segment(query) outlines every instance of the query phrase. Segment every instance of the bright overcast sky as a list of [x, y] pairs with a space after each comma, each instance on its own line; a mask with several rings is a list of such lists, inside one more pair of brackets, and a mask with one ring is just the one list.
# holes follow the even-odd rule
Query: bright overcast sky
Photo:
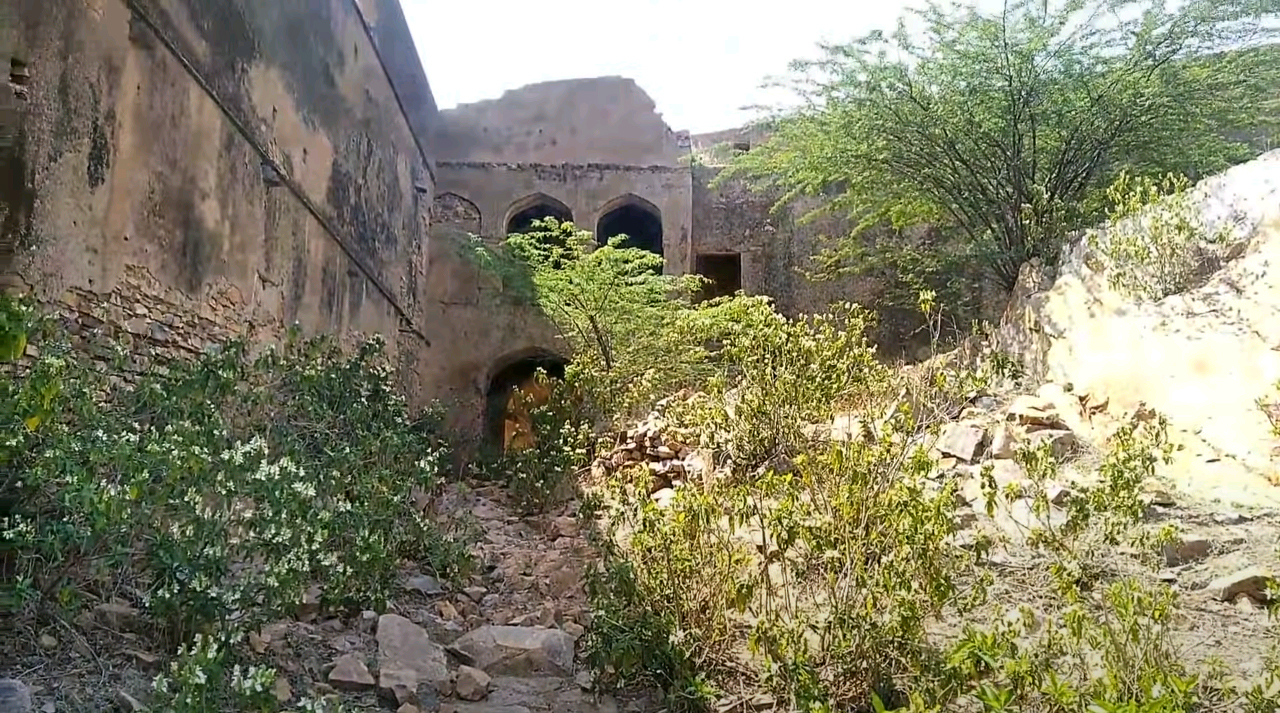
[[595, 0], [467, 0], [448, 2], [437, 0], [401, 0], [438, 105], [443, 108], [500, 96], [505, 90], [548, 80], [613, 75], [632, 77], [649, 93], [670, 127], [697, 133], [732, 128], [748, 121], [752, 115], [739, 107], [778, 100], [758, 89], [765, 77], [784, 73], [790, 59], [814, 56], [816, 43], [823, 40], [843, 41], [874, 28], [891, 29], [906, 2], [902, 0], [794, 0], [756, 6], [737, 0], [639, 0], [614, 6]]

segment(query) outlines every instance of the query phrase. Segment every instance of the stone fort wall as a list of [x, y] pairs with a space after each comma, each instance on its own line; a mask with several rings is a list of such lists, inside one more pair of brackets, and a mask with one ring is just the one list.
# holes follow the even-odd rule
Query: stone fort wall
[[121, 334], [148, 354], [194, 352], [233, 335], [270, 342], [295, 322], [307, 333], [383, 334], [402, 369], [405, 388], [417, 404], [438, 397], [458, 402], [459, 426], [475, 426], [493, 365], [549, 343], [549, 336], [519, 310], [484, 299], [483, 279], [448, 243], [428, 239], [438, 171], [433, 140], [441, 119], [397, 0], [320, 0], [304, 3], [239, 0], [19, 0], [1, 50], [11, 78], [3, 101], [17, 110], [0, 128], [0, 174], [16, 178], [0, 183], [0, 238], [7, 277], [62, 311], [72, 329]]
[[[0, 37], [11, 77], [0, 97], [0, 267], [7, 278], [62, 312], [72, 332], [107, 332], [127, 338], [141, 356], [192, 353], [235, 335], [270, 343], [295, 323], [306, 333], [383, 334], [400, 366], [406, 392], [416, 404], [439, 398], [455, 403], [455, 426], [478, 433], [489, 389], [507, 367], [545, 357], [558, 348], [548, 326], [527, 308], [512, 304], [458, 249], [457, 231], [500, 237], [518, 221], [553, 213], [597, 232], [651, 231], [672, 273], [703, 272], [734, 288], [772, 296], [788, 314], [815, 311], [844, 298], [875, 304], [875, 281], [810, 282], [800, 272], [822, 237], [845, 230], [838, 220], [800, 225], [803, 204], [772, 212], [774, 198], [737, 184], [710, 187], [717, 169], [691, 159], [699, 147], [759, 140], [739, 131], [695, 137], [671, 129], [636, 82], [616, 77], [541, 83], [509, 92], [497, 99], [439, 112], [397, 0], [318, 0], [304, 4], [222, 0], [16, 0]], [[912, 337], [911, 324], [884, 329], [878, 338], [888, 353], [901, 352]]]

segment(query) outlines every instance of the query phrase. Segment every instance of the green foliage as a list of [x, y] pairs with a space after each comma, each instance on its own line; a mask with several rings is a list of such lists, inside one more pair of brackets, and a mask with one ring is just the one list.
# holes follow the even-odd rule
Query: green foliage
[[[933, 4], [906, 13], [894, 33], [873, 32], [849, 43], [825, 46], [822, 60], [794, 63], [802, 108], [775, 119], [773, 137], [736, 161], [718, 180], [742, 176], [783, 191], [782, 203], [801, 195], [828, 196], [819, 210], [853, 215], [860, 223], [850, 236], [841, 236], [821, 257], [827, 271], [864, 269], [867, 228], [934, 224], [1007, 288], [1014, 284], [1020, 266], [1032, 256], [1055, 260], [1066, 232], [1101, 217], [1101, 192], [1123, 168], [1149, 176], [1170, 172], [1201, 176], [1252, 156], [1249, 146], [1231, 137], [1252, 137], [1275, 124], [1270, 98], [1280, 83], [1280, 65], [1272, 48], [1257, 48], [1275, 36], [1275, 8], [1247, 0], [1193, 0], [1171, 7], [1155, 0], [1071, 0], [1051, 4], [1035, 0], [1016, 0], [991, 13], [970, 6]], [[881, 241], [877, 252], [902, 250], [901, 242]], [[927, 275], [933, 271], [929, 262], [916, 268]]]
[[574, 383], [590, 419], [632, 416], [670, 390], [697, 383], [709, 374], [707, 345], [725, 324], [717, 305], [696, 305], [692, 302], [703, 281], [698, 275], [662, 275], [663, 257], [641, 249], [621, 247], [627, 236], [616, 236], [607, 246], [596, 246], [591, 233], [548, 219], [538, 222], [532, 232], [508, 236], [502, 248], [528, 268], [537, 304], [554, 325], [572, 359], [567, 379]]
[[30, 332], [36, 321], [34, 307], [29, 301], [6, 297], [0, 300], [0, 362], [12, 362], [22, 356], [25, 350]]
[[530, 426], [536, 437], [528, 447], [516, 448], [492, 456], [478, 465], [483, 474], [505, 481], [516, 501], [528, 512], [541, 512], [574, 493], [573, 477], [588, 462], [594, 443], [593, 432], [582, 414], [572, 389], [559, 387], [546, 373], [541, 371], [535, 375], [537, 386], [550, 396], [545, 403], [537, 404], [523, 391], [516, 392], [530, 418]]
[[226, 635], [216, 636], [197, 633], [190, 645], [180, 646], [167, 671], [155, 677], [151, 683], [157, 704], [148, 709], [160, 713], [220, 713], [224, 711], [251, 713], [271, 713], [282, 710], [292, 713], [343, 713], [342, 702], [335, 697], [302, 697], [283, 710], [272, 689], [279, 679], [276, 670], [264, 665], [243, 665], [235, 662], [245, 656], [239, 649], [239, 637]]
[[490, 290], [481, 291], [484, 296], [508, 304], [531, 305], [536, 302], [537, 296], [528, 264], [508, 250], [491, 244], [480, 236], [447, 232], [442, 237], [449, 240], [457, 255], [480, 270], [482, 275], [488, 277]]
[[[943, 420], [1009, 365], [996, 363], [968, 372], [938, 364], [904, 372], [880, 365], [860, 337], [866, 314], [847, 306], [833, 313], [792, 322], [746, 301], [735, 304], [741, 332], [727, 331], [714, 363], [723, 370], [696, 395], [671, 401], [660, 414], [670, 434], [684, 434], [726, 472], [699, 484], [694, 474], [668, 498], [655, 499], [648, 468], [625, 469], [590, 493], [587, 510], [602, 526], [591, 535], [601, 555], [587, 582], [595, 616], [584, 651], [600, 685], [655, 684], [667, 692], [670, 711], [704, 711], [726, 705], [740, 691], [767, 691], [781, 710], [1011, 711], [1185, 713], [1234, 707], [1261, 711], [1277, 704], [1277, 686], [1267, 680], [1232, 687], [1218, 668], [1191, 669], [1168, 634], [1179, 603], [1171, 590], [1115, 573], [1108, 555], [1125, 546], [1153, 555], [1177, 535], [1171, 528], [1145, 528], [1142, 489], [1172, 452], [1163, 419], [1142, 413], [1111, 436], [1093, 485], [1074, 484], [1063, 502], [1057, 462], [1048, 444], [1016, 452], [1027, 478], [998, 488], [989, 468], [982, 472], [982, 499], [990, 513], [1025, 512], [1025, 539], [1038, 585], [1048, 589], [1039, 611], [1017, 606], [1012, 612], [994, 585], [989, 558], [1002, 543], [990, 533], [976, 531], [966, 547], [956, 547], [960, 480], [941, 476], [927, 450]], [[836, 411], [855, 414], [859, 426], [839, 440], [815, 437], [809, 424], [828, 422]], [[940, 640], [935, 627], [945, 620], [968, 622], [957, 636]], [[935, 295], [921, 295], [921, 309], [936, 319]]]
[[[587, 656], [619, 683], [652, 682], [672, 691], [677, 710], [703, 710], [743, 677], [770, 688], [798, 709], [839, 709], [869, 701], [872, 693], [891, 694], [896, 677], [921, 668], [930, 654], [923, 646], [923, 623], [956, 595], [958, 560], [969, 556], [945, 543], [952, 531], [953, 493], [928, 491], [925, 477], [932, 466], [921, 450], [903, 446], [921, 427], [911, 410], [893, 401], [901, 392], [863, 339], [866, 313], [847, 304], [835, 313], [794, 322], [767, 311], [744, 314], [741, 332], [727, 337], [722, 355], [736, 378], [712, 381], [705, 396], [668, 408], [667, 423], [705, 437], [699, 447], [725, 455], [735, 477], [721, 479], [707, 489], [682, 486], [671, 504], [661, 508], [624, 479], [608, 513], [613, 529], [599, 541], [605, 556], [588, 589], [606, 624], [592, 628]], [[875, 440], [814, 443], [805, 424], [830, 419], [837, 403], [887, 414]], [[757, 664], [743, 671], [741, 653], [746, 647]]]
[[1170, 174], [1159, 180], [1122, 173], [1106, 191], [1108, 226], [1091, 234], [1092, 243], [1106, 259], [1108, 280], [1113, 289], [1141, 299], [1156, 300], [1190, 289], [1216, 269], [1221, 261], [1215, 249], [1226, 244], [1231, 236], [1231, 226], [1225, 223], [1215, 230], [1208, 229], [1189, 191], [1190, 183], [1186, 178]]
[[[694, 300], [704, 280], [697, 275], [664, 275], [662, 257], [641, 249], [621, 247], [627, 236], [617, 236], [606, 246], [597, 246], [590, 233], [551, 219], [543, 219], [527, 233], [509, 235], [501, 246], [491, 247], [477, 242], [478, 260], [499, 275], [523, 274], [532, 302], [555, 327], [570, 361], [563, 383], [552, 389], [550, 401], [530, 410], [537, 437], [532, 447], [503, 453], [481, 469], [506, 480], [518, 498], [531, 511], [544, 508], [571, 488], [570, 476], [589, 465], [601, 427], [616, 427], [674, 390], [701, 385], [731, 367], [736, 357], [730, 344], [755, 338], [754, 326], [779, 319], [765, 298], [737, 296], [698, 303]], [[518, 278], [503, 277], [504, 284], [516, 284]]]
[[115, 383], [65, 348], [50, 345], [25, 375], [0, 385], [0, 404], [17, 417], [29, 412], [33, 389], [46, 409], [45, 394], [56, 392], [55, 416], [34, 432], [19, 419], [10, 420], [2, 450], [10, 479], [17, 473], [21, 507], [7, 519], [6, 543], [17, 552], [18, 583], [29, 600], [67, 604], [102, 597], [125, 581], [142, 594], [148, 612], [179, 633], [227, 623], [231, 617], [278, 617], [300, 604], [299, 593], [314, 583], [322, 586], [324, 605], [378, 607], [387, 597], [400, 558], [420, 559], [450, 575], [463, 563], [459, 548], [409, 507], [411, 488], [431, 492], [449, 455], [432, 414], [410, 419], [376, 337], [345, 357], [330, 339], [295, 340], [253, 358], [244, 343], [230, 343], [200, 359], [154, 371], [133, 383]]
[[[450, 457], [435, 411], [411, 416], [377, 337], [346, 354], [330, 338], [291, 339], [254, 356], [245, 343], [231, 342], [194, 360], [170, 362], [132, 381], [121, 380], [83, 353], [51, 339], [40, 343], [41, 354], [0, 384], [0, 478], [10, 510], [0, 513], [0, 561], [7, 569], [7, 601], [31, 611], [74, 613], [90, 604], [125, 595], [141, 610], [142, 624], [182, 649], [170, 672], [156, 683], [167, 710], [176, 713], [280, 709], [266, 691], [272, 672], [246, 664], [250, 655], [232, 645], [240, 633], [297, 612], [309, 590], [323, 609], [382, 609], [405, 559], [450, 578], [470, 571], [464, 546], [414, 507], [414, 499], [433, 494]], [[321, 710], [315, 702], [294, 710]]]
[[717, 318], [726, 320], [715, 362], [721, 371], [700, 386], [709, 399], [674, 406], [673, 419], [694, 419], [700, 439], [699, 446], [724, 455], [744, 472], [801, 454], [810, 443], [806, 425], [830, 420], [837, 407], [873, 397], [885, 386], [889, 369], [876, 361], [874, 349], [863, 335], [873, 318], [866, 310], [850, 303], [835, 305], [830, 312], [793, 321], [773, 311], [766, 301], [742, 300], [722, 306]]

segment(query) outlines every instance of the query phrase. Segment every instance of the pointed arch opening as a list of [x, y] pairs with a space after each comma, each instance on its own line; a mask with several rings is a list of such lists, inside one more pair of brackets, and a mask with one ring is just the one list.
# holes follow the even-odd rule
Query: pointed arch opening
[[600, 211], [596, 227], [596, 243], [603, 246], [619, 235], [626, 236], [622, 246], [646, 250], [660, 256], [663, 256], [663, 232], [661, 211], [652, 202], [633, 194], [625, 194], [614, 199], [605, 204]]
[[559, 200], [543, 193], [535, 193], [519, 199], [510, 206], [507, 212], [505, 222], [506, 234], [529, 232], [534, 221], [547, 218], [554, 218], [561, 222], [573, 222], [572, 212], [566, 204]]
[[451, 192], [444, 192], [435, 196], [432, 203], [430, 214], [431, 225], [446, 225], [476, 235], [480, 235], [482, 227], [481, 220], [481, 213], [476, 204], [461, 195]]
[[549, 350], [535, 348], [512, 353], [495, 363], [487, 379], [484, 437], [486, 446], [496, 452], [504, 452], [531, 447], [535, 442], [531, 410], [546, 403], [551, 393], [536, 377], [539, 371], [543, 371], [550, 379], [563, 380], [568, 362], [566, 358]]

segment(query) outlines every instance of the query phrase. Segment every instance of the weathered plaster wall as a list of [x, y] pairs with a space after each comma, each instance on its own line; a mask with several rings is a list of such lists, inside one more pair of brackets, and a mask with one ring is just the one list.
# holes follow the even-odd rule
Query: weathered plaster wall
[[520, 361], [550, 355], [567, 356], [568, 352], [547, 319], [521, 297], [507, 292], [499, 278], [464, 256], [470, 249], [470, 231], [462, 230], [445, 219], [431, 228], [429, 281], [435, 298], [426, 311], [425, 319], [437, 319], [448, 326], [449, 359], [433, 359], [421, 370], [425, 382], [450, 386], [451, 394], [464, 407], [455, 409], [453, 426], [458, 432], [479, 436], [485, 427], [486, 397], [492, 380], [504, 369]]
[[456, 107], [442, 112], [442, 122], [438, 137], [438, 158], [442, 161], [471, 161], [505, 163], [586, 164], [599, 162], [639, 165], [677, 165], [687, 148], [656, 111], [654, 101], [632, 80], [618, 76], [539, 83], [508, 91], [499, 98]]
[[80, 311], [91, 328], [126, 329], [145, 341], [172, 339], [193, 350], [236, 333], [267, 341], [295, 321], [308, 333], [382, 333], [404, 368], [405, 387], [416, 401], [441, 396], [479, 404], [488, 363], [468, 371], [447, 365], [499, 359], [524, 345], [517, 325], [486, 326], [501, 319], [490, 309], [454, 302], [435, 278], [452, 272], [456, 255], [429, 247], [428, 222], [435, 181], [429, 139], [439, 115], [396, 0], [318, 0], [306, 3], [265, 3], [248, 0], [19, 0], [16, 51], [32, 73], [18, 149], [3, 168], [20, 170], [22, 191], [2, 197], [24, 219], [4, 224], [22, 248], [10, 269], [40, 297]]
[[[338, 331], [360, 326], [394, 333], [400, 317], [412, 324], [413, 282], [419, 266], [407, 259], [424, 236], [413, 179], [430, 175], [407, 124], [399, 113], [377, 110], [396, 101], [353, 4], [332, 0], [290, 13], [285, 4], [233, 3], [204, 0], [100, 0], [94, 3], [51, 3], [23, 0], [23, 46], [32, 74], [23, 154], [35, 198], [20, 273], [42, 293], [51, 296], [76, 287], [109, 292], [128, 266], [139, 266], [196, 300], [221, 283], [234, 287], [252, 308], [248, 317], [300, 322], [305, 328]], [[276, 167], [284, 185], [264, 181], [264, 163]]]
[[[798, 199], [778, 211], [771, 210], [780, 193], [753, 191], [741, 181], [732, 181], [713, 189], [709, 185], [725, 164], [744, 148], [748, 150], [770, 139], [770, 126], [761, 124], [691, 136], [691, 150], [695, 158], [693, 252], [733, 252], [736, 244], [742, 246], [744, 289], [776, 297], [780, 308], [790, 314], [821, 310], [835, 301], [854, 301], [875, 310], [880, 322], [874, 336], [884, 355], [922, 358], [929, 353], [931, 337], [914, 305], [892, 308], [883, 296], [896, 277], [892, 275], [851, 277], [817, 281], [808, 280], [800, 271], [813, 266], [812, 256], [822, 249], [826, 237], [846, 235], [852, 226], [848, 220], [829, 216], [801, 223], [801, 219], [819, 204], [815, 199]], [[971, 319], [998, 321], [1008, 299], [1007, 291], [974, 275], [956, 275], [957, 279], [975, 285], [961, 314], [952, 313], [956, 329], [967, 330]], [[921, 247], [938, 238], [936, 231], [925, 225], [893, 236]]]
[[689, 269], [688, 248], [692, 227], [692, 190], [690, 170], [686, 167], [666, 166], [643, 166], [597, 163], [556, 165], [483, 162], [478, 161], [456, 162], [440, 161], [436, 195], [445, 196], [451, 194], [466, 200], [451, 202], [465, 211], [468, 201], [480, 215], [480, 234], [499, 237], [503, 232], [510, 207], [525, 196], [540, 193], [557, 200], [569, 207], [578, 226], [586, 230], [593, 230], [610, 200], [631, 194], [651, 203], [661, 212], [664, 250], [668, 272], [682, 272]]

